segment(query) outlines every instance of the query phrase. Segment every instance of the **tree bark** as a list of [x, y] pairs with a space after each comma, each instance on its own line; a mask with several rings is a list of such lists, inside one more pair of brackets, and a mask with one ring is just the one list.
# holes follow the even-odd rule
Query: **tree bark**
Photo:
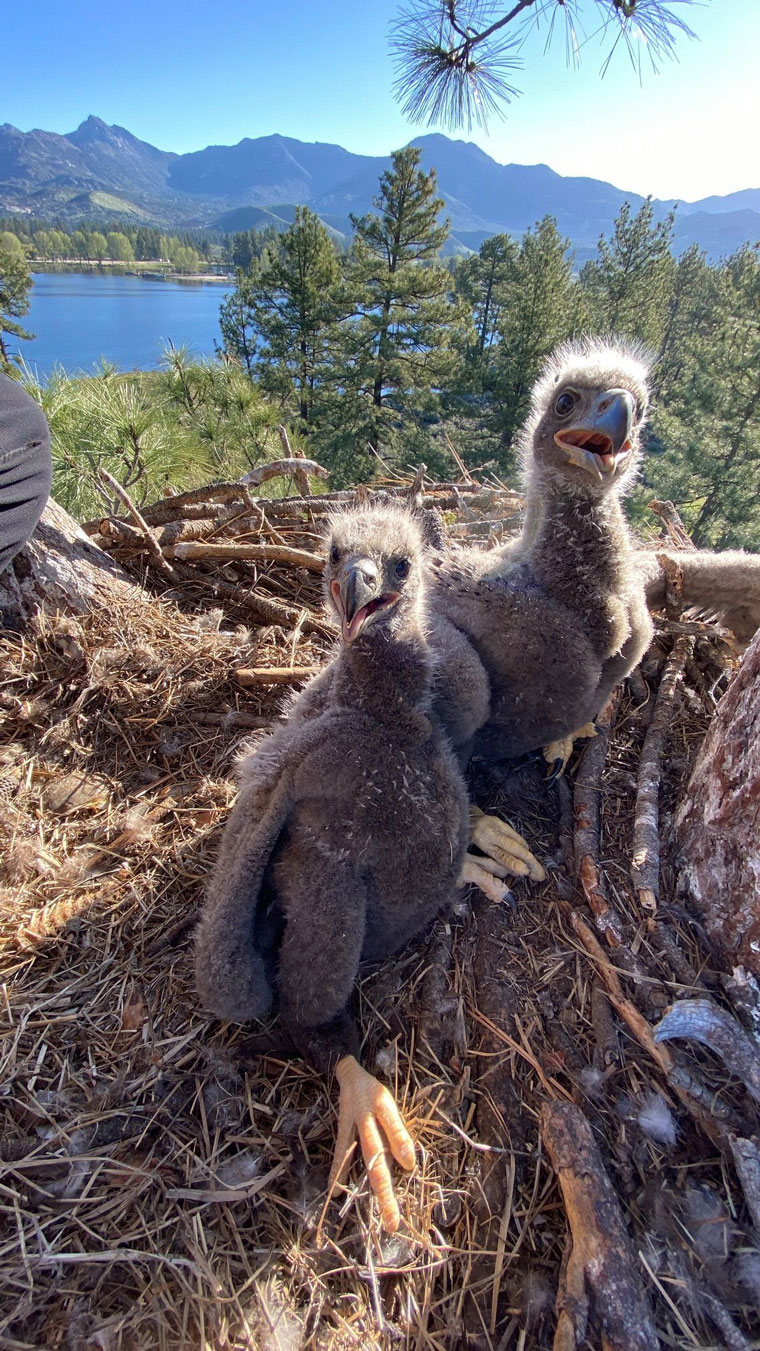
[[137, 583], [105, 552], [92, 542], [69, 514], [51, 499], [30, 541], [13, 559], [9, 568], [0, 575], [0, 628], [22, 631], [42, 605], [71, 614], [82, 614], [95, 607], [106, 606], [118, 600], [143, 598], [145, 604], [152, 603]]
[[718, 708], [699, 755], [675, 823], [684, 862], [684, 875], [688, 890], [711, 938], [729, 959], [760, 975], [760, 631], [746, 652], [740, 668]]

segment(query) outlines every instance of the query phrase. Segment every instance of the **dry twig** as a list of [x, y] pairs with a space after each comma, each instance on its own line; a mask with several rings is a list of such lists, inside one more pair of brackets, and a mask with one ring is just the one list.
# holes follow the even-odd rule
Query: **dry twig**
[[659, 1341], [638, 1273], [636, 1260], [615, 1193], [603, 1165], [586, 1118], [575, 1104], [554, 1102], [544, 1105], [541, 1114], [542, 1134], [561, 1186], [570, 1231], [556, 1303], [558, 1318], [553, 1351], [574, 1351], [586, 1341], [588, 1323], [594, 1328], [606, 1351], [654, 1351]]
[[631, 874], [642, 909], [650, 913], [656, 912], [659, 896], [659, 797], [662, 768], [661, 761], [671, 722], [675, 697], [687, 661], [693, 653], [694, 639], [682, 634], [676, 638], [662, 674], [652, 719], [647, 731], [639, 763]]
[[673, 502], [668, 500], [652, 499], [649, 504], [649, 509], [661, 518], [667, 529], [672, 543], [678, 548], [688, 551], [696, 551], [696, 546], [689, 535]]
[[574, 850], [576, 871], [597, 926], [610, 946], [617, 947], [623, 943], [621, 920], [610, 903], [600, 864], [601, 779], [608, 751], [611, 728], [620, 697], [619, 689], [612, 696], [596, 720], [597, 735], [588, 742], [582, 754], [575, 780], [574, 801], [575, 830], [574, 837]]
[[147, 552], [151, 560], [161, 573], [172, 581], [176, 580], [176, 574], [174, 570], [166, 560], [144, 517], [120, 483], [107, 471], [101, 467], [98, 471], [99, 477], [122, 502], [132, 517], [143, 540]]
[[242, 685], [246, 687], [253, 687], [261, 685], [275, 685], [300, 683], [309, 679], [320, 671], [320, 667], [278, 667], [238, 668], [235, 672], [235, 678]]
[[[284, 425], [280, 424], [278, 430], [286, 461], [292, 461], [286, 472], [292, 474], [298, 491], [302, 495], [308, 495], [309, 491], [308, 477], [305, 471], [306, 462], [300, 454], [294, 455], [290, 442], [287, 430]], [[296, 458], [299, 462], [296, 466], [292, 463]], [[326, 472], [322, 471], [322, 476], [327, 477]]]
[[213, 560], [257, 562], [282, 562], [294, 567], [303, 567], [321, 575], [325, 561], [318, 555], [305, 551], [275, 544], [265, 545], [226, 543], [211, 543], [199, 541], [189, 541], [170, 545], [164, 551], [164, 556], [185, 561], [202, 560]]

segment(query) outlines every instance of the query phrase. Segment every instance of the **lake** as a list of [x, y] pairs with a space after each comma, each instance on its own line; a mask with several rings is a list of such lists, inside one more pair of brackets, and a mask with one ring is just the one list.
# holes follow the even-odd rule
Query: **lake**
[[91, 371], [103, 357], [123, 370], [155, 368], [159, 363], [163, 345], [170, 339], [175, 346], [188, 345], [196, 356], [212, 356], [219, 337], [219, 307], [232, 288], [228, 285], [145, 280], [136, 276], [116, 276], [68, 273], [37, 273], [34, 278], [29, 312], [21, 322], [37, 339], [18, 344], [18, 349], [40, 378], [46, 378], [57, 364], [69, 374]]

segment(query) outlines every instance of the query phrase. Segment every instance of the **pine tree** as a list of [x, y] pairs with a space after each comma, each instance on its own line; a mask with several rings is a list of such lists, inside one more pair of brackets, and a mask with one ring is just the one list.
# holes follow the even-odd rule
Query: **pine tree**
[[248, 273], [257, 255], [254, 246], [255, 232], [252, 230], [235, 233], [233, 237], [230, 251], [232, 264], [238, 270], [244, 273]]
[[[492, 358], [485, 374], [484, 388], [493, 409], [492, 424], [499, 434], [504, 447], [509, 447], [526, 414], [530, 389], [546, 357], [556, 345], [584, 327], [583, 298], [573, 277], [568, 252], [569, 241], [560, 236], [554, 218], [546, 217], [533, 229], [526, 232], [504, 278], [494, 289], [498, 309], [497, 344], [492, 350]], [[512, 467], [514, 456], [502, 452], [500, 458], [504, 467]]]
[[278, 411], [238, 365], [228, 362], [194, 360], [189, 350], [169, 343], [164, 350], [163, 363], [165, 370], [163, 381], [170, 407], [167, 422], [181, 430], [185, 445], [200, 452], [217, 478], [235, 478], [252, 468], [264, 458], [272, 458], [271, 445], [272, 436], [280, 447], [274, 429], [280, 420]]
[[741, 545], [760, 548], [760, 505], [756, 488], [760, 463], [760, 262], [756, 249], [746, 245], [713, 272], [714, 302], [712, 321], [694, 334], [679, 379], [655, 415], [654, 430], [662, 453], [649, 459], [645, 467], [647, 480], [658, 494], [675, 500], [693, 537], [699, 546], [727, 547]]
[[595, 328], [600, 331], [639, 339], [656, 351], [663, 339], [672, 282], [673, 261], [671, 252], [674, 212], [670, 213], [664, 220], [656, 223], [652, 203], [649, 197], [633, 217], [630, 203], [623, 203], [610, 238], [601, 237], [598, 244], [598, 256], [583, 267], [580, 276]]
[[135, 256], [138, 260], [151, 260], [159, 258], [161, 254], [160, 246], [161, 242], [160, 232], [152, 227], [141, 226], [136, 231], [133, 245]]
[[9, 370], [11, 366], [11, 355], [8, 343], [8, 337], [24, 340], [31, 340], [35, 335], [23, 328], [17, 321], [29, 311], [29, 292], [33, 283], [24, 254], [0, 248], [0, 370]]
[[320, 435], [326, 448], [321, 452], [344, 478], [358, 475], [372, 464], [372, 456], [436, 459], [429, 431], [439, 418], [440, 393], [449, 386], [456, 362], [455, 344], [461, 336], [462, 309], [454, 299], [451, 274], [438, 258], [448, 236], [448, 223], [438, 221], [443, 202], [436, 195], [436, 176], [420, 169], [421, 151], [411, 146], [393, 154], [391, 168], [382, 175], [374, 213], [352, 219], [356, 238], [345, 262], [340, 302], [341, 316], [332, 333], [331, 395], [320, 413]]
[[247, 274], [239, 273], [236, 290], [221, 309], [221, 325], [225, 350], [243, 362], [249, 372], [257, 377], [263, 389], [278, 396], [287, 409], [292, 402], [303, 427], [311, 424], [320, 373], [325, 363], [327, 334], [334, 316], [334, 292], [340, 275], [336, 252], [326, 227], [308, 208], [298, 207], [291, 228], [280, 237], [277, 248], [267, 250], [259, 262], [252, 260]]
[[462, 259], [455, 265], [455, 281], [457, 293], [471, 310], [475, 330], [474, 341], [467, 354], [467, 364], [475, 385], [479, 384], [478, 374], [487, 365], [497, 343], [502, 311], [510, 282], [514, 276], [518, 254], [518, 245], [510, 235], [502, 233], [486, 239], [482, 244], [478, 253]]
[[688, 354], [696, 338], [709, 334], [714, 324], [717, 297], [715, 281], [718, 271], [707, 263], [705, 256], [696, 244], [683, 253], [678, 260], [672, 259], [669, 293], [662, 336], [650, 380], [653, 396], [658, 400], [665, 398], [676, 389], [682, 378]]
[[281, 237], [279, 252], [272, 254], [260, 274], [257, 302], [257, 321], [260, 337], [259, 371], [262, 387], [286, 400], [295, 395], [299, 420], [305, 428], [312, 419], [316, 389], [325, 360], [325, 344], [334, 309], [334, 291], [339, 275], [337, 256], [328, 231], [317, 216], [306, 207], [297, 207], [292, 227]]
[[247, 274], [239, 271], [235, 288], [220, 306], [221, 349], [224, 354], [242, 365], [251, 381], [254, 377], [258, 345], [257, 313], [256, 309], [258, 280], [258, 266], [254, 260]]

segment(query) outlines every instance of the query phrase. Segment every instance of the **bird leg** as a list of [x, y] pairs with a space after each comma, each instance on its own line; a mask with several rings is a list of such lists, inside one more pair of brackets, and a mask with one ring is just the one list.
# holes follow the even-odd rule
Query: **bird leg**
[[[486, 815], [478, 807], [470, 806], [470, 821], [471, 827], [470, 844], [475, 845], [491, 860], [513, 874], [527, 877], [534, 881], [543, 881], [546, 875], [542, 866], [532, 853], [524, 839], [509, 825], [498, 817]], [[482, 865], [487, 861], [476, 858], [476, 862]]]
[[579, 739], [596, 737], [597, 733], [593, 722], [588, 722], [568, 736], [551, 742], [543, 750], [543, 755], [551, 769], [547, 776], [548, 782], [553, 782], [563, 774], [574, 747], [574, 742]]
[[415, 1148], [392, 1095], [382, 1083], [363, 1069], [354, 1056], [346, 1055], [338, 1061], [335, 1072], [340, 1086], [339, 1113], [335, 1152], [329, 1180], [329, 1187], [340, 1181], [348, 1163], [354, 1139], [358, 1135], [371, 1189], [377, 1198], [382, 1223], [387, 1232], [394, 1232], [398, 1229], [400, 1218], [384, 1144], [380, 1132], [382, 1128], [393, 1156], [402, 1167], [411, 1172], [415, 1164]]

